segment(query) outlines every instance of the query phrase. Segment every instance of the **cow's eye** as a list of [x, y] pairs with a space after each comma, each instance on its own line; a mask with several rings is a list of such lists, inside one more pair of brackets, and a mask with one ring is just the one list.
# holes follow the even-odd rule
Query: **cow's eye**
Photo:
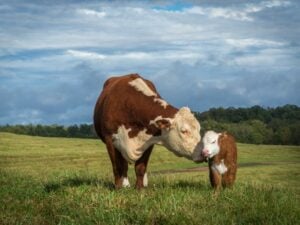
[[186, 129], [181, 129], [181, 133], [187, 135], [185, 134], [189, 134], [189, 131]]
[[216, 140], [211, 143], [213, 144], [217, 143], [216, 142]]
[[188, 132], [187, 129], [182, 128], [180, 131], [182, 134], [186, 134]]

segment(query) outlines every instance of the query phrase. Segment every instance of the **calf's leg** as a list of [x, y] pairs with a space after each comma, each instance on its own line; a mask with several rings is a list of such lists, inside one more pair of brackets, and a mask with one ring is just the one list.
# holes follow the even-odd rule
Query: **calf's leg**
[[209, 176], [211, 185], [215, 190], [219, 190], [221, 186], [222, 182], [222, 175], [220, 175], [218, 171], [211, 166], [209, 166]]
[[235, 180], [236, 174], [236, 167], [229, 167], [228, 171], [223, 175], [222, 180], [222, 185], [224, 188], [227, 187], [232, 187]]

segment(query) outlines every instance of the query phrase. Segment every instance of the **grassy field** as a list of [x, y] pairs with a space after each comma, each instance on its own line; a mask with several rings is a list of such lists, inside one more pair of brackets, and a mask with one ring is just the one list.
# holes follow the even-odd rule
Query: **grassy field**
[[[234, 188], [225, 190], [218, 195], [214, 194], [208, 182], [207, 164], [195, 164], [185, 159], [177, 157], [161, 147], [155, 147], [149, 163], [149, 187], [141, 191], [129, 188], [116, 191], [112, 189], [112, 174], [111, 165], [104, 146], [99, 140], [32, 137], [5, 133], [0, 133], [0, 224], [106, 224], [198, 224], [225, 224], [264, 224], [269, 225], [282, 224], [300, 225], [300, 147], [288, 146], [274, 146], [238, 144], [239, 164], [237, 179]], [[129, 178], [132, 185], [135, 181], [134, 168], [130, 165]]]

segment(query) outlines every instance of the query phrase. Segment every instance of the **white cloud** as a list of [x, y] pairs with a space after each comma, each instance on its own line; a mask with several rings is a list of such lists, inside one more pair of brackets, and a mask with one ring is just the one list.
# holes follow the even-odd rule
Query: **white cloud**
[[222, 18], [238, 20], [247, 21], [252, 21], [253, 19], [248, 16], [246, 11], [241, 9], [227, 8], [215, 8], [209, 7], [205, 8], [203, 7], [197, 6], [185, 10], [185, 12], [192, 14], [197, 14], [205, 16], [207, 16], [210, 18]]
[[76, 11], [80, 14], [86, 15], [88, 16], [92, 16], [96, 17], [101, 18], [105, 17], [107, 15], [106, 12], [101, 12], [93, 10], [87, 9], [79, 9]]
[[93, 61], [93, 60], [109, 62], [124, 62], [125, 59], [127, 62], [139, 60], [143, 63], [148, 63], [149, 61], [156, 62], [162, 62], [164, 59], [164, 63], [178, 61], [193, 62], [203, 57], [202, 53], [197, 52], [197, 49], [194, 49], [194, 51], [189, 51], [177, 49], [172, 50], [164, 50], [148, 52], [134, 52], [136, 51], [128, 52], [130, 51], [107, 54], [101, 54], [93, 52], [73, 50], [66, 50], [66, 54], [80, 59]]
[[247, 13], [254, 13], [262, 11], [269, 8], [278, 7], [285, 7], [290, 5], [291, 3], [288, 1], [276, 0], [272, 0], [274, 1], [263, 1], [259, 3], [255, 4], [247, 4], [244, 10]]
[[[29, 76], [34, 77], [33, 76], [37, 77], [42, 75], [41, 74], [37, 74], [37, 72], [41, 73], [59, 71], [65, 71], [73, 67], [74, 65], [74, 61], [71, 56], [66, 55], [62, 54], [54, 54], [46, 53], [41, 56], [42, 57], [31, 58], [24, 56], [23, 59], [20, 57], [13, 58], [0, 60], [0, 68], [9, 70], [10, 71], [15, 70], [19, 70], [28, 71], [29, 75]], [[31, 70], [32, 73], [30, 73]]]
[[[212, 7], [196, 6], [184, 9], [178, 13], [173, 13], [167, 14], [163, 11], [150, 9], [145, 4], [144, 8], [132, 7], [116, 7], [108, 5], [103, 7], [93, 5], [86, 7], [79, 5], [79, 8], [75, 7], [70, 7], [65, 13], [57, 7], [50, 7], [45, 14], [30, 15], [22, 14], [11, 15], [12, 13], [3, 16], [6, 22], [10, 20], [13, 24], [16, 19], [21, 26], [14, 26], [6, 27], [6, 32], [0, 32], [0, 48], [7, 49], [7, 45], [11, 49], [51, 49], [59, 48], [67, 49], [99, 47], [124, 48], [133, 48], [137, 46], [141, 46], [150, 45], [154, 46], [158, 44], [163, 45], [175, 44], [179, 42], [185, 42], [187, 46], [193, 42], [223, 38], [236, 38], [244, 29], [233, 34], [238, 30], [230, 25], [230, 21], [226, 24], [224, 18], [242, 21], [249, 21], [253, 20], [251, 13], [274, 7], [288, 6], [290, 2], [284, 1], [268, 1], [260, 3], [241, 5], [234, 7]], [[208, 20], [213, 17], [219, 21], [213, 23]]]
[[285, 6], [283, 7], [291, 5], [291, 2], [290, 1], [278, 0], [274, 0], [272, 1], [264, 1], [260, 4], [263, 6], [267, 8], [268, 8], [276, 7]]
[[286, 45], [286, 43], [282, 42], [275, 41], [269, 40], [259, 39], [251, 38], [247, 38], [245, 39], [225, 39], [225, 42], [230, 45], [236, 47], [240, 48], [255, 47], [282, 47]]
[[93, 60], [103, 60], [107, 58], [105, 55], [100, 54], [92, 52], [81, 51], [73, 50], [68, 50], [65, 52], [69, 55], [80, 58], [84, 59]]
[[239, 8], [240, 7], [227, 7], [223, 8], [219, 7], [202, 7], [198, 6], [186, 9], [187, 10], [183, 10], [188, 13], [195, 14], [205, 15], [212, 18], [223, 18], [236, 20], [247, 21], [251, 21], [255, 20], [251, 16], [251, 14], [259, 12], [269, 8], [278, 7], [282, 7], [289, 6], [291, 3], [288, 1], [282, 1], [274, 0], [272, 1], [265, 1], [258, 3], [254, 4], [247, 4], [243, 7]]
[[246, 68], [250, 71], [256, 71], [258, 72], [262, 70], [266, 70], [270, 72], [270, 73], [282, 71], [287, 71], [296, 66], [300, 62], [299, 59], [295, 59], [292, 52], [288, 49], [264, 49], [254, 54], [249, 54], [241, 56], [239, 56], [233, 59], [235, 63], [241, 67]]

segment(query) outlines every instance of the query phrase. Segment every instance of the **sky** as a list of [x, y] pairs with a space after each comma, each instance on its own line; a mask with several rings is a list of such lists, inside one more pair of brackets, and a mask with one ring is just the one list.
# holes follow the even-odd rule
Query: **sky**
[[300, 0], [257, 0], [251, 1], [231, 0], [147, 1], [107, 1], [37, 0], [30, 1], [0, 0], [0, 124], [72, 124], [91, 123], [95, 103], [105, 80], [111, 76], [117, 76], [132, 73], [137, 73], [153, 82], [161, 96], [169, 103], [179, 108], [187, 105], [194, 111], [202, 112], [214, 107], [249, 107], [255, 105], [266, 107], [274, 107], [290, 104], [300, 105]]

